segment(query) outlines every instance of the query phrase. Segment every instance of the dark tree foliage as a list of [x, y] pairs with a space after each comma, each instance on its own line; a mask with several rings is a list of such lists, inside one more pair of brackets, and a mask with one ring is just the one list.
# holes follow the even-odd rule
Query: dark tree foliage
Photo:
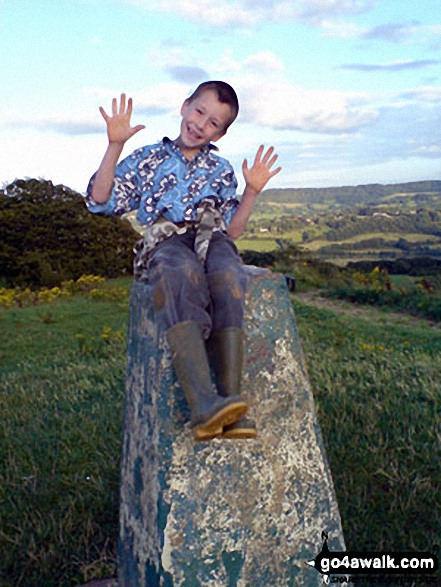
[[348, 262], [347, 269], [369, 273], [377, 267], [388, 272], [390, 275], [407, 275], [414, 276], [437, 275], [441, 270], [441, 260], [430, 257], [417, 257], [413, 258], [402, 258], [393, 260], [360, 261]]
[[250, 250], [246, 250], [240, 253], [243, 260], [246, 265], [252, 265], [260, 267], [271, 267], [275, 262], [277, 258], [275, 252], [261, 252]]
[[352, 217], [346, 216], [334, 222], [326, 222], [330, 230], [324, 235], [327, 240], [332, 241], [338, 241], [348, 239], [359, 235], [373, 233], [393, 233], [412, 234], [412, 233], [441, 236], [441, 215], [437, 212], [430, 212], [426, 210], [419, 210], [415, 213], [402, 213], [398, 215], [390, 216], [384, 215]]
[[139, 237], [128, 224], [120, 219], [92, 214], [87, 210], [81, 195], [63, 185], [54, 186], [52, 182], [35, 179], [15, 180], [0, 191], [0, 283], [9, 286], [55, 286], [66, 280], [75, 279], [84, 274], [93, 274], [111, 278], [132, 273], [133, 245]]

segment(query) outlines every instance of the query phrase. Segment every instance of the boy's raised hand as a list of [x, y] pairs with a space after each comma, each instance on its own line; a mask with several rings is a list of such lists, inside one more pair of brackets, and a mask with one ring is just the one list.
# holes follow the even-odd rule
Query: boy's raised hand
[[107, 127], [107, 132], [109, 143], [114, 143], [122, 145], [136, 133], [145, 128], [144, 124], [133, 127], [130, 126], [130, 122], [132, 111], [132, 99], [129, 97], [126, 108], [126, 95], [122, 93], [120, 100], [119, 109], [116, 97], [112, 101], [112, 114], [110, 117], [101, 106], [99, 109], [106, 123]]
[[274, 154], [274, 148], [270, 147], [263, 155], [264, 147], [262, 144], [258, 150], [254, 160], [253, 166], [249, 169], [247, 160], [245, 159], [242, 166], [242, 169], [247, 188], [258, 194], [265, 186], [271, 178], [281, 171], [281, 167], [278, 167], [273, 170], [271, 170], [279, 155]]

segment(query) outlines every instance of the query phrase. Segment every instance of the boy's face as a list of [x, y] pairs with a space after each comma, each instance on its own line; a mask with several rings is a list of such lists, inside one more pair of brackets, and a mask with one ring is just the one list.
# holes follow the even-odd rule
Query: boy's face
[[232, 115], [231, 107], [227, 104], [219, 101], [216, 92], [212, 90], [206, 90], [200, 96], [189, 102], [187, 99], [182, 106], [181, 111], [182, 118], [178, 143], [184, 155], [190, 159], [204, 146], [211, 142], [217, 141], [226, 133], [226, 129]]

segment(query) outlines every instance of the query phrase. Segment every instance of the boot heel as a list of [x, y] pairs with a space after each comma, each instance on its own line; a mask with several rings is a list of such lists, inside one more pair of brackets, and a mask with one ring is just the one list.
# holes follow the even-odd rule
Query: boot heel
[[[216, 376], [216, 381], [219, 393], [223, 397], [237, 397], [240, 392], [241, 384], [242, 367], [244, 360], [244, 330], [233, 327], [226, 328], [213, 332], [208, 342], [209, 356], [212, 365]], [[222, 438], [233, 439], [240, 439], [255, 438], [257, 435], [256, 424], [254, 420], [242, 416], [233, 422], [225, 423], [222, 434]]]
[[222, 433], [222, 437], [228, 439], [250, 439], [258, 437], [255, 420], [250, 419], [245, 417], [236, 421], [235, 423], [225, 426]]
[[204, 417], [204, 421], [199, 423], [193, 424], [193, 431], [196, 439], [220, 436], [224, 428], [235, 423], [243, 417], [247, 411], [248, 407], [247, 403], [242, 399], [234, 397], [230, 397], [222, 400], [221, 405], [216, 409], [215, 413], [206, 415]]

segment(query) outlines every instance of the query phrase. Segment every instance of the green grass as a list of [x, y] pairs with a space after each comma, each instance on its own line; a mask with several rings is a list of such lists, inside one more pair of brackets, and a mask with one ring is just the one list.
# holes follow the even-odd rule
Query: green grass
[[435, 293], [428, 294], [416, 288], [403, 289], [403, 291], [397, 290], [388, 291], [359, 285], [338, 285], [334, 288], [330, 288], [327, 294], [331, 297], [337, 298], [349, 301], [355, 304], [370, 305], [387, 308], [406, 312], [410, 314], [437, 322], [441, 322], [441, 297], [439, 293]]
[[[426, 243], [430, 242], [435, 243], [439, 242], [439, 237], [437, 236], [418, 233], [390, 233], [379, 232], [377, 233], [364, 233], [345, 239], [332, 241], [324, 239], [318, 239], [306, 245], [310, 251], [316, 251], [321, 248], [331, 245], [340, 245], [357, 243], [373, 239], [383, 239], [387, 242], [393, 243], [401, 238], [410, 243]], [[374, 247], [370, 246], [371, 250]]]
[[[128, 307], [126, 302], [96, 301], [78, 296], [71, 300], [31, 308], [0, 310], [0, 352], [3, 369], [0, 379], [0, 520], [0, 586], [5, 587], [52, 587], [76, 585], [96, 576], [109, 576], [115, 572], [119, 482], [119, 465], [122, 409], [124, 392], [125, 340]], [[42, 319], [50, 313], [50, 319]]]
[[358, 550], [430, 550], [439, 542], [441, 486], [440, 467], [440, 417], [441, 332], [428, 326], [414, 327], [387, 324], [318, 309], [296, 302], [294, 306], [307, 362], [310, 380], [318, 408], [318, 412], [342, 517], [344, 532], [348, 548]]
[[12, 308], [7, 311], [0, 309], [0, 356], [1, 370], [15, 370], [20, 363], [26, 363], [30, 361], [51, 361], [60, 357], [64, 357], [78, 346], [77, 335], [84, 335], [89, 341], [94, 337], [100, 337], [105, 327], [126, 332], [126, 313], [127, 303], [120, 303], [101, 301], [94, 302], [88, 299], [78, 296], [73, 303], [71, 300], [58, 301], [51, 304], [36, 307]]
[[249, 250], [261, 252], [267, 252], [276, 250], [280, 249], [275, 241], [274, 238], [259, 239], [255, 239], [255, 240], [243, 238], [236, 241], [236, 244], [239, 251]]
[[[5, 587], [70, 587], [94, 578], [115, 574], [118, 513], [119, 464], [125, 367], [125, 336], [128, 311], [127, 301], [98, 301], [78, 295], [72, 299], [29, 308], [0, 310], [0, 353], [3, 370], [0, 376], [0, 586]], [[439, 428], [441, 355], [441, 332], [427, 327], [391, 326], [318, 309], [293, 301], [340, 509], [347, 547], [359, 550], [430, 550], [439, 539], [440, 518]]]

